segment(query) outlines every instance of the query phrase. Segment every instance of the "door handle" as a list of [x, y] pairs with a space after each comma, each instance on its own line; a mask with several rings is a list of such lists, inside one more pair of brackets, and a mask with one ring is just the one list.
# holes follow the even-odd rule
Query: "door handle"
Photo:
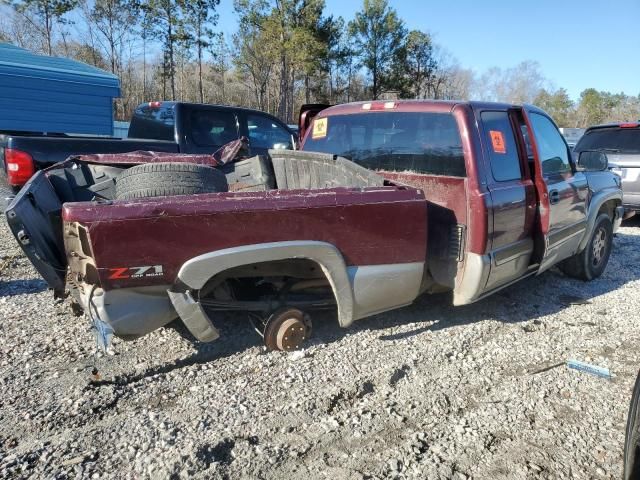
[[549, 193], [549, 200], [551, 204], [555, 204], [559, 202], [560, 198], [560, 195], [558, 190], [551, 190]]

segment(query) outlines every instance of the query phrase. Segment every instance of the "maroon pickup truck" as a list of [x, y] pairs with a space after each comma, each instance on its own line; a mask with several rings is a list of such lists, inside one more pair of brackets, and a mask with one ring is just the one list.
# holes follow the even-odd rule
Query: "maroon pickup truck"
[[537, 107], [490, 103], [418, 101], [376, 102], [336, 105], [308, 118], [301, 151], [270, 151], [268, 155], [220, 165], [207, 157], [118, 155], [73, 158], [36, 174], [6, 209], [9, 225], [25, 252], [58, 296], [68, 291], [95, 324], [103, 342], [112, 334], [135, 339], [179, 317], [199, 341], [217, 339], [216, 311], [228, 310], [245, 311], [256, 322], [268, 348], [286, 350], [299, 347], [311, 332], [310, 310], [335, 308], [339, 325], [346, 328], [356, 320], [410, 304], [422, 293], [451, 290], [454, 306], [472, 303], [528, 276], [538, 274], [557, 264], [568, 274], [588, 281], [599, 276], [606, 266], [623, 211], [619, 176], [608, 171], [606, 153], [586, 150], [575, 161], [552, 119]]

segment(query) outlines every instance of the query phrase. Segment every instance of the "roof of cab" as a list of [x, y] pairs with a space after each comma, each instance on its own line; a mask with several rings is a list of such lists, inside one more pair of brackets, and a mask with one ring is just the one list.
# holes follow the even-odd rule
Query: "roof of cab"
[[620, 128], [640, 128], [640, 120], [638, 121], [626, 122], [610, 123], [594, 125], [587, 128], [587, 132], [595, 129]]
[[278, 118], [267, 112], [247, 107], [219, 104], [214, 104], [193, 102], [173, 101], [168, 101], [161, 100], [157, 101], [146, 102], [138, 105], [136, 108], [152, 107], [154, 106], [158, 108], [167, 107], [172, 107], [178, 105], [190, 107], [214, 107], [218, 109], [225, 110], [241, 111], [249, 113], [259, 113], [276, 118]]
[[[449, 112], [457, 105], [469, 104], [472, 108], [481, 110], [493, 108], [502, 110], [505, 109], [521, 107], [520, 105], [506, 103], [492, 102], [466, 101], [446, 100], [418, 99], [420, 100], [376, 100], [355, 102], [333, 106], [321, 111], [317, 117], [324, 117], [330, 115], [352, 114], [372, 111], [376, 110], [378, 111], [393, 110], [407, 112], [438, 112], [442, 113]], [[371, 106], [374, 104], [382, 105], [382, 108], [374, 109], [370, 109], [367, 105]], [[539, 110], [536, 106], [527, 106], [534, 110]], [[393, 105], [385, 109], [384, 104]]]

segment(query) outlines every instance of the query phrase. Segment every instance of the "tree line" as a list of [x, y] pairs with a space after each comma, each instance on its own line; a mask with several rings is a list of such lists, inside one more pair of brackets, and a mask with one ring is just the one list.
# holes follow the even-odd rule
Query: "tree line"
[[588, 89], [574, 102], [563, 88], [554, 88], [542, 74], [538, 62], [526, 61], [511, 68], [495, 67], [481, 73], [463, 67], [426, 31], [410, 30], [386, 0], [363, 0], [361, 7], [350, 21], [327, 13], [324, 0], [233, 0], [238, 23], [237, 32], [228, 38], [218, 31], [217, 0], [1, 0], [3, 14], [0, 18], [0, 39], [39, 53], [74, 58], [114, 73], [121, 79], [122, 95], [115, 103], [116, 118], [126, 121], [137, 104], [157, 99], [239, 105], [267, 111], [288, 122], [294, 121], [301, 103], [339, 103], [368, 99], [391, 98], [476, 99], [534, 103], [548, 111], [563, 127], [583, 127], [602, 122], [640, 119], [640, 97]]

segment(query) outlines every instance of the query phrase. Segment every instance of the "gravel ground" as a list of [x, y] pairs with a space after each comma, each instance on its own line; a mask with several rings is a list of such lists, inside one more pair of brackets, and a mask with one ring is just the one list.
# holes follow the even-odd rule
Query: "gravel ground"
[[[348, 330], [339, 329], [330, 315], [316, 316], [314, 339], [308, 349], [298, 353], [266, 352], [243, 316], [228, 316], [218, 320], [223, 338], [211, 344], [196, 344], [179, 325], [171, 325], [134, 342], [114, 341], [115, 355], [95, 359], [103, 380], [91, 385], [94, 345], [87, 319], [73, 317], [66, 303], [57, 303], [13, 240], [3, 218], [0, 225], [0, 477], [179, 478], [427, 478], [432, 479], [620, 478], [626, 413], [638, 364], [640, 333], [635, 323], [640, 315], [640, 221], [627, 224], [616, 237], [612, 259], [602, 279], [589, 283], [571, 280], [555, 270], [522, 282], [472, 306], [452, 308], [448, 296], [427, 296], [410, 307], [364, 320]], [[571, 357], [610, 368], [616, 377], [609, 380], [557, 366]]]

